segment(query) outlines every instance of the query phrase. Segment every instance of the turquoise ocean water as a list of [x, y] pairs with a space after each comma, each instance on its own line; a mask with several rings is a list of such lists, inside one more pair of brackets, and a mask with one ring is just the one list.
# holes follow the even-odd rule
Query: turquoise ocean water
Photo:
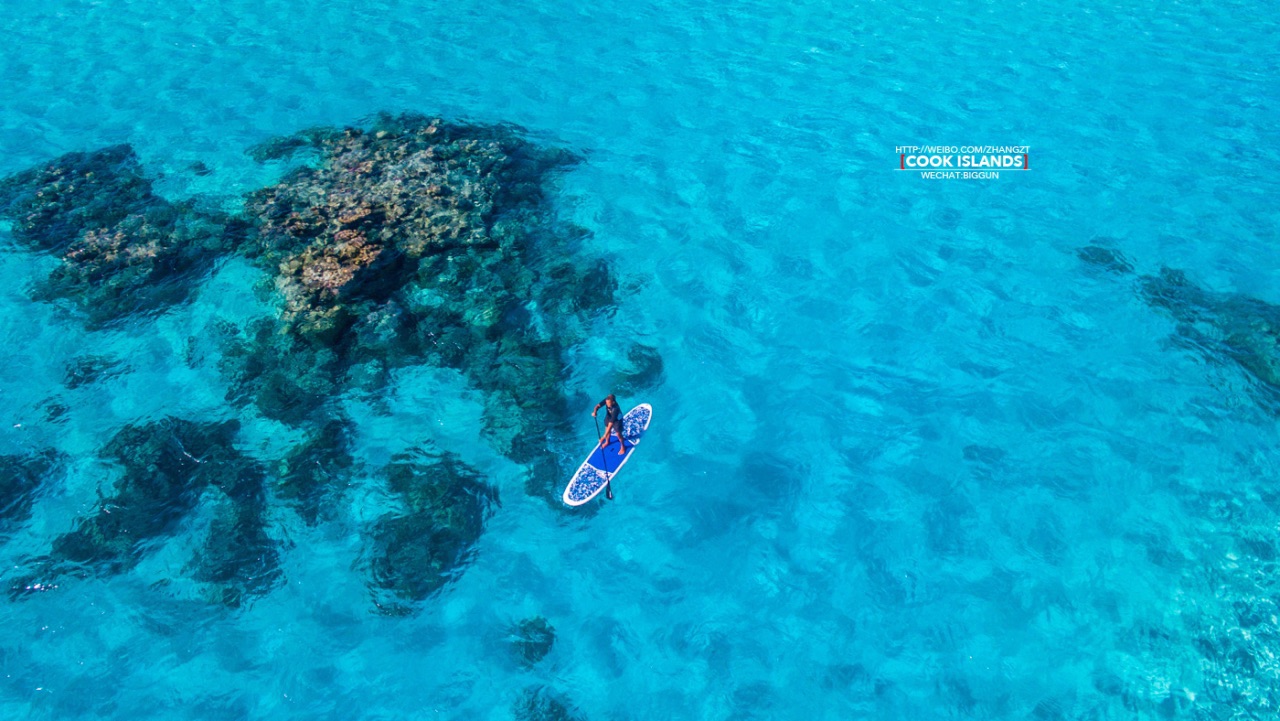
[[[130, 142], [163, 193], [229, 209], [278, 173], [243, 154], [252, 143], [310, 126], [355, 123], [381, 109], [522, 125], [534, 139], [575, 149], [585, 159], [561, 176], [554, 205], [621, 274], [626, 296], [573, 353], [564, 393], [581, 408], [579, 444], [547, 453], [584, 456], [595, 431], [587, 414], [611, 378], [616, 349], [637, 338], [662, 353], [662, 382], [623, 403], [652, 402], [656, 418], [608, 504], [570, 513], [526, 490], [525, 472], [480, 436], [483, 397], [458, 374], [424, 366], [398, 370], [383, 399], [347, 399], [357, 456], [372, 468], [425, 439], [467, 457], [502, 498], [461, 577], [402, 618], [374, 614], [361, 564], [366, 530], [387, 502], [377, 481], [357, 479], [330, 521], [309, 528], [282, 504], [268, 511], [285, 581], [238, 610], [209, 603], [182, 569], [207, 518], [196, 512], [125, 574], [63, 579], [53, 591], [0, 599], [0, 719], [510, 719], [534, 688], [584, 719], [996, 719], [1269, 718], [1280, 708], [1280, 494], [1277, 490], [1277, 412], [1253, 359], [1280, 364], [1280, 346], [1244, 358], [1208, 341], [1214, 316], [1263, 306], [1224, 302], [1196, 324], [1147, 302], [1136, 279], [1173, 267], [1214, 296], [1279, 303], [1280, 30], [1270, 3], [1121, 2], [1117, 3], [540, 2], [13, 0], [0, 15], [0, 176], [79, 150]], [[240, 420], [239, 449], [269, 458], [281, 427], [228, 404], [216, 363], [183, 363], [187, 336], [273, 312], [254, 287], [262, 272], [234, 259], [217, 266], [188, 304], [108, 330], [89, 331], [61, 306], [30, 299], [30, 287], [58, 261], [14, 247], [0, 232], [0, 454], [59, 449], [71, 460], [38, 490], [30, 519], [7, 531], [0, 549], [4, 586], [102, 500], [114, 472], [95, 452], [124, 425], [165, 416]], [[1030, 145], [1031, 170], [988, 181], [937, 181], [898, 171], [898, 145]], [[509, 626], [536, 615], [556, 628], [552, 653], [528, 669], [512, 658]], [[86, 352], [125, 360], [101, 382], [67, 388], [65, 364]], [[1091, 243], [1124, 253], [1136, 274], [1101, 273], [1076, 255]]]

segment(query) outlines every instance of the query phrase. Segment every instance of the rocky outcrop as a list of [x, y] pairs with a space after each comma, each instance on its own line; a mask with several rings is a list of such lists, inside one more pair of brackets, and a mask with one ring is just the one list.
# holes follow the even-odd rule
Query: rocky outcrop
[[[182, 356], [192, 368], [219, 351], [218, 367], [228, 382], [227, 401], [290, 426], [306, 438], [280, 458], [255, 463], [232, 447], [235, 424], [168, 419], [125, 427], [100, 452], [120, 467], [120, 477], [100, 508], [54, 541], [48, 562], [18, 591], [44, 590], [70, 567], [88, 573], [125, 572], [202, 505], [211, 512], [210, 528], [185, 573], [208, 587], [210, 599], [234, 607], [280, 581], [276, 546], [267, 531], [267, 506], [279, 499], [311, 526], [330, 518], [358, 467], [341, 405], [353, 395], [376, 399], [396, 369], [423, 363], [457, 370], [483, 395], [485, 434], [500, 453], [532, 468], [540, 484], [563, 481], [545, 449], [568, 423], [564, 386], [569, 350], [613, 302], [618, 285], [604, 260], [583, 251], [583, 231], [557, 220], [549, 193], [558, 172], [580, 160], [574, 153], [533, 142], [512, 126], [453, 122], [430, 116], [382, 114], [362, 128], [315, 128], [263, 143], [249, 151], [259, 161], [289, 163], [278, 182], [248, 195], [242, 216], [216, 214], [158, 196], [132, 148], [124, 145], [65, 156], [0, 181], [0, 217], [10, 220], [15, 242], [31, 250], [56, 254], [62, 261], [34, 291], [39, 299], [71, 302], [92, 328], [163, 310], [190, 297], [219, 256], [237, 252], [259, 265], [278, 312], [241, 325], [216, 320], [188, 339]], [[397, 457], [384, 472], [399, 508], [368, 526], [369, 572], [375, 601], [385, 613], [408, 612], [465, 568], [497, 493], [456, 456], [432, 451]], [[649, 346], [634, 345], [614, 381], [626, 393], [661, 381], [663, 359]], [[110, 358], [84, 355], [70, 363], [63, 382], [68, 389], [102, 381], [128, 368]], [[529, 659], [547, 653], [554, 631], [533, 625], [525, 629]], [[67, 407], [51, 402], [50, 413], [64, 415]], [[532, 491], [554, 503], [555, 492]]]
[[120, 145], [93, 152], [67, 154], [48, 164], [0, 180], [0, 216], [12, 220], [14, 238], [23, 246], [56, 254], [62, 261], [33, 291], [37, 300], [71, 300], [92, 327], [107, 325], [137, 313], [156, 312], [187, 299], [194, 289], [193, 280], [207, 272], [219, 255], [235, 245], [242, 224], [223, 216], [200, 212], [190, 203], [173, 203], [155, 195], [131, 146]]
[[[1215, 359], [1228, 359], [1256, 380], [1260, 399], [1273, 409], [1280, 410], [1280, 306], [1239, 294], [1208, 291], [1192, 283], [1183, 271], [1162, 267], [1157, 274], [1137, 276], [1138, 293], [1147, 304], [1168, 314], [1177, 324], [1177, 340], [1179, 344]], [[1135, 266], [1117, 251], [1097, 246], [1088, 246], [1078, 250], [1078, 256], [1091, 266], [1121, 276], [1132, 275]]]
[[97, 511], [79, 520], [73, 530], [54, 539], [49, 560], [37, 573], [45, 585], [67, 568], [79, 568], [101, 573], [116, 573], [133, 568], [150, 549], [154, 540], [171, 535], [207, 492], [214, 491], [221, 501], [204, 545], [192, 566], [193, 576], [212, 585], [216, 600], [238, 606], [246, 595], [264, 593], [279, 579], [275, 545], [266, 534], [264, 519], [263, 468], [240, 453], [231, 445], [239, 425], [235, 422], [198, 423], [173, 417], [154, 422], [123, 427], [101, 450], [101, 455], [115, 463], [121, 470], [110, 495], [103, 499]]
[[497, 502], [497, 491], [483, 481], [478, 473], [451, 454], [422, 451], [397, 456], [386, 470], [387, 486], [402, 504], [402, 510], [385, 515], [375, 522], [369, 537], [371, 546], [370, 575], [375, 603], [384, 614], [398, 615], [411, 611], [413, 603], [427, 598], [448, 583], [464, 566], [481, 534], [492, 505]]

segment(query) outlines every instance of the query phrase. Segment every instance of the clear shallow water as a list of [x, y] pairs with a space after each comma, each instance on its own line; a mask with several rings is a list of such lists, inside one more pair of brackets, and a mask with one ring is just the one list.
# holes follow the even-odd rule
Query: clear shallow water
[[[16, 718], [508, 717], [521, 689], [546, 684], [590, 718], [1205, 718], [1264, 713], [1280, 702], [1276, 622], [1276, 423], [1237, 364], [1170, 344], [1175, 321], [1139, 300], [1132, 280], [1087, 272], [1074, 250], [1101, 236], [1146, 272], [1181, 267], [1197, 285], [1280, 303], [1276, 290], [1277, 30], [1264, 5], [1046, 5], [744, 4], [727, 14], [721, 6], [367, 3], [267, 3], [9, 3], [0, 53], [0, 172], [8, 174], [68, 151], [132, 142], [165, 193], [227, 206], [271, 178], [242, 151], [271, 135], [401, 108], [517, 124], [587, 156], [563, 181], [559, 206], [631, 280], [632, 294], [576, 354], [569, 396], [582, 403], [582, 446], [591, 443], [586, 411], [602, 392], [613, 347], [635, 336], [661, 350], [667, 372], [649, 400], [656, 420], [610, 504], [596, 512], [564, 513], [525, 493], [523, 470], [480, 441], [482, 398], [455, 374], [426, 368], [401, 371], [382, 405], [349, 399], [360, 458], [374, 466], [427, 437], [461, 453], [499, 487], [502, 500], [466, 573], [409, 619], [374, 616], [360, 565], [363, 531], [387, 502], [376, 480], [356, 485], [334, 522], [308, 529], [282, 505], [271, 514], [287, 584], [237, 613], [207, 603], [182, 574], [201, 516], [131, 572], [0, 604], [0, 714]], [[74, 459], [0, 551], [7, 568], [37, 553], [97, 503], [111, 472], [93, 452], [124, 424], [170, 414], [209, 420], [234, 416], [214, 362], [183, 364], [185, 338], [221, 317], [239, 321], [271, 310], [252, 290], [258, 272], [236, 261], [220, 267], [191, 304], [118, 330], [93, 333], [25, 290], [52, 266], [48, 257], [10, 250], [0, 256], [0, 452], [58, 447]], [[985, 183], [931, 182], [896, 172], [895, 144], [1030, 144], [1034, 171]], [[506, 626], [542, 614], [558, 632], [552, 655], [529, 671], [510, 658]], [[128, 372], [72, 391], [61, 384], [65, 361], [86, 351], [127, 357]], [[288, 437], [282, 427], [246, 415], [244, 450], [269, 458]], [[63, 425], [44, 419], [51, 398], [69, 407]]]

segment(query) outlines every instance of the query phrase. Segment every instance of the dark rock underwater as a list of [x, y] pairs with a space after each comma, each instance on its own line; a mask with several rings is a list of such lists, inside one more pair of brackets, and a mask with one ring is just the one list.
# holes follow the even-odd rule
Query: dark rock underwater
[[[452, 454], [427, 449], [396, 458], [384, 469], [369, 469], [352, 453], [352, 425], [339, 408], [343, 397], [377, 396], [397, 368], [424, 364], [457, 370], [484, 396], [484, 432], [494, 448], [542, 480], [564, 475], [544, 458], [548, 442], [567, 429], [566, 356], [594, 317], [613, 306], [618, 283], [604, 260], [584, 250], [586, 232], [557, 219], [550, 206], [556, 174], [581, 160], [571, 152], [530, 142], [517, 127], [451, 122], [427, 116], [381, 114], [365, 128], [316, 128], [263, 143], [247, 151], [255, 159], [288, 167], [278, 183], [248, 194], [242, 214], [214, 213], [157, 196], [133, 149], [126, 145], [67, 155], [0, 181], [0, 212], [19, 248], [54, 255], [61, 262], [32, 291], [36, 299], [59, 303], [92, 330], [159, 313], [192, 298], [221, 258], [240, 255], [262, 268], [279, 313], [240, 325], [222, 322], [216, 340], [233, 413], [258, 414], [296, 429], [303, 440], [278, 458], [255, 459], [237, 449], [238, 422], [174, 418], [124, 426], [99, 452], [120, 472], [97, 512], [80, 519], [11, 589], [14, 596], [49, 587], [61, 576], [124, 573], [198, 507], [213, 509], [209, 535], [184, 571], [217, 602], [235, 607], [283, 582], [268, 511], [275, 504], [286, 506], [307, 526], [330, 521], [353, 477], [381, 477], [400, 508], [365, 527], [369, 590], [381, 613], [408, 613], [465, 569], [498, 493], [479, 473]], [[662, 360], [654, 349], [638, 344], [626, 350], [617, 381], [633, 391], [661, 381]], [[66, 370], [67, 389], [111, 377], [121, 362], [86, 354]], [[38, 459], [10, 459], [6, 482], [28, 499], [47, 469]], [[530, 489], [555, 503], [549, 481], [539, 480]], [[10, 522], [25, 518], [21, 502]]]
[[[1175, 549], [1152, 549], [1160, 564], [1171, 569], [1185, 568], [1177, 594], [1202, 595], [1212, 601], [1183, 608], [1166, 625], [1142, 623], [1124, 631], [1128, 642], [1153, 658], [1172, 658], [1190, 649], [1206, 692], [1195, 702], [1195, 718], [1261, 718], [1274, 716], [1276, 701], [1272, 669], [1280, 633], [1277, 627], [1277, 557], [1273, 515], [1280, 506], [1280, 493], [1268, 486], [1252, 500], [1205, 487], [1193, 481], [1171, 478], [1185, 496], [1188, 518], [1205, 517], [1208, 528], [1229, 529], [1231, 552], [1218, 563], [1202, 563]], [[1193, 352], [1208, 363], [1234, 369], [1249, 381], [1249, 394], [1263, 413], [1280, 416], [1280, 306], [1241, 294], [1210, 291], [1193, 283], [1184, 271], [1163, 267], [1153, 274], [1138, 274], [1133, 263], [1117, 250], [1092, 244], [1076, 251], [1079, 258], [1104, 274], [1132, 280], [1138, 298], [1174, 322], [1173, 347]], [[1191, 702], [1184, 694], [1170, 693], [1159, 703], [1159, 713], [1170, 718], [1188, 714]], [[1235, 458], [1262, 478], [1270, 477], [1271, 464], [1263, 459]], [[1119, 694], [1127, 693], [1119, 682], [1109, 679], [1100, 688]], [[1140, 700], [1128, 695], [1124, 703], [1133, 709]]]
[[402, 615], [408, 612], [405, 602], [421, 601], [437, 591], [462, 567], [481, 534], [491, 506], [497, 502], [497, 492], [472, 468], [450, 453], [415, 450], [398, 456], [384, 469], [388, 488], [400, 501], [404, 510], [383, 515], [375, 523], [370, 537], [372, 558], [370, 564], [375, 603], [381, 612], [391, 615]]
[[64, 455], [47, 449], [42, 452], [26, 455], [0, 455], [0, 536], [30, 517], [37, 494], [45, 481], [65, 460]]
[[[1184, 271], [1163, 267], [1156, 274], [1136, 276], [1138, 294], [1147, 304], [1163, 312], [1176, 322], [1175, 344], [1201, 354], [1211, 362], [1229, 361], [1245, 372], [1254, 382], [1255, 395], [1260, 403], [1273, 411], [1280, 411], [1280, 306], [1239, 294], [1215, 292], [1203, 289], [1190, 281]], [[1090, 244], [1078, 250], [1077, 256], [1090, 266], [1121, 277], [1134, 275], [1134, 265], [1117, 250]]]
[[189, 203], [173, 203], [152, 193], [152, 182], [143, 175], [140, 162], [131, 147], [122, 145], [91, 152], [70, 153], [48, 164], [0, 180], [0, 216], [12, 220], [12, 235], [22, 247], [58, 254], [63, 260], [33, 291], [37, 300], [67, 299], [79, 309], [90, 327], [103, 327], [134, 313], [158, 311], [189, 298], [196, 280], [211, 268], [219, 253], [232, 246], [240, 224], [225, 216], [199, 212]]
[[511, 628], [509, 633], [512, 650], [521, 666], [530, 669], [548, 655], [554, 645], [555, 637], [555, 630], [545, 618], [539, 616], [525, 619]]

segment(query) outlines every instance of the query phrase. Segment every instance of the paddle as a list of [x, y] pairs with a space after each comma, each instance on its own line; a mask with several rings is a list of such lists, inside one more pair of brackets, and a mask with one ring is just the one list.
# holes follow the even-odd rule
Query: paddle
[[[607, 454], [608, 438], [605, 438], [605, 442], [601, 452], [602, 460], [605, 466], [605, 472], [609, 473], [607, 461], [608, 453]], [[613, 499], [613, 495], [611, 489], [611, 481], [606, 481], [606, 497], [609, 501]], [[593, 411], [593, 418], [598, 435], [600, 431], [598, 422], [598, 418]], [[621, 443], [621, 436], [619, 433], [620, 441]]]

